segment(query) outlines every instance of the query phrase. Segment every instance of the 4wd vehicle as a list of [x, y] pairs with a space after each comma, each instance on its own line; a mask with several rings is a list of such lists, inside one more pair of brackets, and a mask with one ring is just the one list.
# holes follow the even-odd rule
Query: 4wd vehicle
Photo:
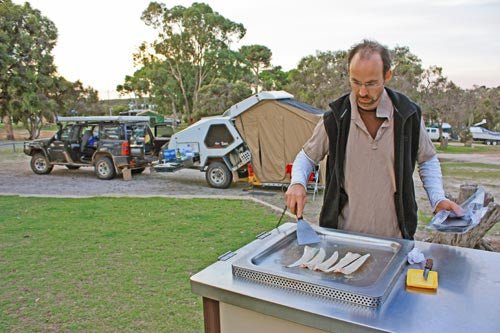
[[155, 158], [154, 137], [149, 125], [149, 117], [133, 116], [98, 116], [94, 117], [60, 117], [56, 120], [59, 127], [58, 132], [51, 138], [24, 142], [24, 153], [31, 156], [31, 169], [37, 174], [47, 174], [51, 172], [54, 165], [63, 165], [70, 169], [77, 169], [81, 167], [94, 167], [96, 176], [100, 179], [112, 179], [126, 168], [130, 168], [132, 173], [141, 173]]

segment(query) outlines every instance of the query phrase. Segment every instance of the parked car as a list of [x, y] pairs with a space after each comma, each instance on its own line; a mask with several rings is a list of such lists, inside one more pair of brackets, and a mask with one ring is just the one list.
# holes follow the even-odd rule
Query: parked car
[[[440, 141], [441, 139], [439, 128], [430, 127], [426, 127], [427, 132], [432, 141]], [[442, 132], [442, 134], [443, 138], [450, 139], [450, 134], [447, 132]]]
[[94, 117], [58, 117], [57, 122], [59, 129], [55, 135], [48, 139], [41, 139], [24, 142], [24, 153], [32, 157], [31, 162], [31, 169], [37, 174], [49, 174], [55, 165], [63, 165], [72, 170], [82, 167], [94, 167], [96, 176], [100, 179], [112, 179], [126, 168], [130, 169], [132, 173], [140, 173], [156, 158], [157, 152], [154, 147], [154, 136], [149, 126], [149, 117], [133, 116], [98, 116]]

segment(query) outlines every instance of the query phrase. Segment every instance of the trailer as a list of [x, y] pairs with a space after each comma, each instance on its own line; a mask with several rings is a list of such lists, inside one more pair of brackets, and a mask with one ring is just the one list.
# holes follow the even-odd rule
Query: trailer
[[211, 187], [218, 188], [226, 188], [231, 185], [233, 178], [233, 172], [237, 172], [239, 176], [246, 176], [246, 166], [251, 160], [251, 153], [234, 125], [233, 121], [230, 117], [216, 116], [204, 118], [185, 129], [176, 133], [171, 137], [167, 147], [163, 148], [159, 155], [159, 161], [153, 163], [154, 170], [160, 172], [173, 172], [183, 168], [195, 169], [206, 173], [206, 180]]
[[483, 127], [479, 126], [473, 126], [469, 128], [471, 133], [474, 141], [478, 141], [488, 145], [500, 145], [500, 132], [497, 132], [491, 131]]
[[272, 184], [287, 185], [290, 181], [290, 175], [287, 171], [287, 166], [292, 163], [295, 157], [312, 133], [314, 128], [323, 115], [323, 111], [294, 99], [292, 95], [284, 91], [265, 91], [251, 96], [233, 105], [220, 116], [207, 117], [172, 135], [168, 144], [162, 152], [159, 162], [154, 165], [156, 171], [175, 171], [182, 168], [191, 168], [206, 172], [206, 179], [209, 185], [216, 188], [226, 188], [230, 186], [234, 175], [241, 179], [245, 178], [253, 185]]

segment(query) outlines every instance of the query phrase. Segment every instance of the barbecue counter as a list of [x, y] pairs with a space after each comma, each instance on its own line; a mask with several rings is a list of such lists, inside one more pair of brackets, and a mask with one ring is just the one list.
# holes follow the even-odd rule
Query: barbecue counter
[[[221, 255], [218, 261], [191, 277], [192, 291], [203, 298], [205, 332], [236, 332], [240, 333], [253, 332], [291, 333], [326, 332], [500, 332], [500, 254], [496, 253], [416, 241], [385, 239], [322, 228], [316, 228], [322, 239], [318, 246], [328, 249], [333, 247], [341, 252], [352, 250], [371, 254], [371, 261], [367, 261], [360, 270], [347, 277], [311, 271], [299, 267], [289, 268], [285, 266], [299, 258], [304, 247], [296, 244], [295, 223], [286, 223], [278, 228], [258, 236], [255, 240], [238, 250]], [[414, 247], [418, 248], [427, 258], [432, 258], [434, 262], [433, 270], [438, 272], [439, 285], [437, 290], [411, 288], [406, 286], [406, 273], [409, 268], [423, 268], [423, 264], [408, 265], [406, 255]]]

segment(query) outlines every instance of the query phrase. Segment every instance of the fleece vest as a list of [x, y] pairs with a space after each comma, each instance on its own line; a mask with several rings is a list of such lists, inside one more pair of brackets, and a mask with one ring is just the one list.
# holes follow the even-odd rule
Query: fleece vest
[[[398, 224], [404, 239], [413, 239], [416, 230], [418, 219], [413, 178], [417, 158], [420, 132], [421, 110], [419, 106], [401, 93], [385, 88], [394, 106], [394, 169], [396, 184], [396, 190], [394, 197]], [[351, 107], [348, 93], [330, 104], [331, 110], [324, 114], [324, 124], [329, 141], [329, 151], [327, 161], [326, 183], [323, 206], [320, 215], [320, 227], [338, 228], [338, 217], [349, 198], [343, 187], [344, 181], [344, 162], [351, 118]]]

